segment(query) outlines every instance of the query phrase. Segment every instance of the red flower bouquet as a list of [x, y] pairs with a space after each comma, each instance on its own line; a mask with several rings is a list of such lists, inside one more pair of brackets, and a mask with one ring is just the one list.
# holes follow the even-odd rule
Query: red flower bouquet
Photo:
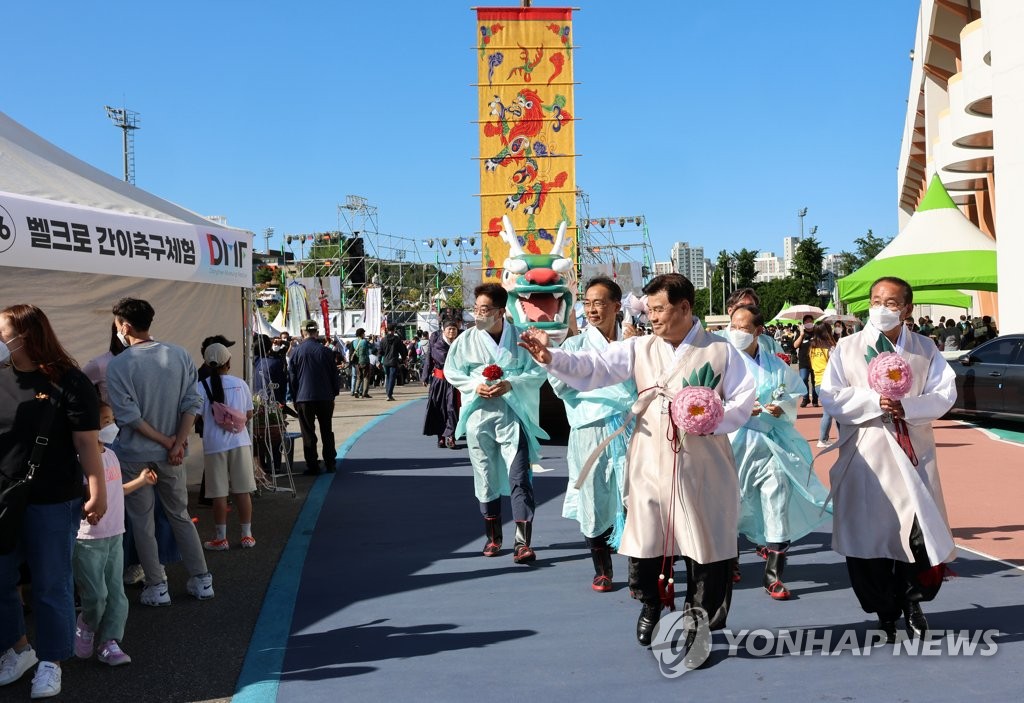
[[792, 363], [790, 355], [783, 352], [777, 352], [776, 355], [779, 358], [787, 365]]
[[490, 364], [484, 368], [482, 374], [489, 386], [502, 379], [504, 373], [502, 368], [495, 364]]

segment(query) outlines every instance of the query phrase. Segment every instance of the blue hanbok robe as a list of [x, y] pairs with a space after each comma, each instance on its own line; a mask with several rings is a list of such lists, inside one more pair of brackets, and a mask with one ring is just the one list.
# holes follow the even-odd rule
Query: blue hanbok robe
[[812, 454], [807, 441], [796, 431], [797, 402], [806, 393], [806, 387], [794, 370], [773, 354], [766, 354], [759, 345], [757, 358], [741, 353], [749, 371], [756, 381], [757, 402], [763, 407], [774, 403], [784, 410], [779, 419], [766, 412], [750, 417], [744, 426], [729, 435], [738, 473], [741, 502], [738, 530], [751, 541], [760, 545], [795, 541], [809, 533], [830, 516], [822, 510], [829, 492], [812, 471]]
[[[567, 457], [569, 478], [563, 505], [563, 517], [577, 520], [584, 537], [597, 537], [618, 523], [624, 523], [622, 500], [626, 455], [630, 433], [628, 429], [613, 439], [597, 460], [580, 489], [574, 488], [582, 467], [597, 446], [620, 427], [638, 395], [633, 379], [589, 391], [578, 391], [552, 375], [548, 380], [557, 396], [563, 400], [571, 430], [568, 442]], [[600, 353], [607, 350], [609, 343], [597, 327], [590, 325], [581, 334], [568, 338], [560, 347], [567, 351], [591, 350]], [[621, 330], [617, 330], [616, 340], [622, 340]]]
[[[528, 352], [516, 345], [522, 331], [505, 320], [500, 340], [496, 343], [488, 332], [472, 328], [463, 333], [451, 344], [444, 368], [445, 378], [461, 392], [461, 407], [455, 438], [466, 437], [474, 474], [475, 495], [482, 504], [510, 493], [508, 470], [518, 450], [521, 432], [525, 433], [530, 462], [535, 463], [539, 457], [539, 439], [549, 439], [548, 435], [539, 425], [539, 389], [546, 379], [546, 371], [536, 364]], [[511, 384], [511, 391], [497, 398], [484, 398], [477, 395], [476, 388], [486, 382], [482, 372], [491, 363], [501, 367], [504, 374], [502, 378]]]

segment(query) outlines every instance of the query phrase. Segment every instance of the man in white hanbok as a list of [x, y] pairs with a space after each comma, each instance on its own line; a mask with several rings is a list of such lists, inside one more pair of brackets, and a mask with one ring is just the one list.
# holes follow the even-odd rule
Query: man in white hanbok
[[[741, 306], [760, 306], [760, 300], [754, 288], [743, 288], [733, 292], [726, 300], [726, 311], [730, 318], [730, 324], [725, 328], [714, 333], [727, 339], [732, 326], [731, 317], [734, 310]], [[780, 344], [772, 336], [762, 334], [757, 337], [759, 349], [767, 354], [775, 354], [784, 353]]]
[[[832, 355], [821, 386], [821, 405], [839, 422], [838, 458], [829, 475], [834, 503], [833, 549], [846, 556], [852, 587], [864, 611], [878, 614], [879, 625], [891, 643], [896, 640], [896, 622], [902, 614], [910, 637], [922, 637], [929, 627], [919, 604], [935, 598], [947, 569], [943, 564], [954, 559], [955, 549], [948, 523], [937, 466], [936, 447], [931, 423], [947, 412], [956, 399], [955, 375], [931, 339], [908, 330], [903, 323], [913, 312], [912, 287], [899, 278], [885, 277], [871, 285], [869, 323], [862, 331], [840, 340]], [[913, 374], [910, 392], [901, 400], [884, 397], [869, 387], [867, 356], [893, 350], [908, 363]], [[900, 445], [892, 418], [904, 420], [909, 432], [909, 444]]]
[[[623, 518], [622, 491], [625, 467], [628, 429], [612, 439], [601, 453], [579, 489], [575, 488], [582, 467], [596, 447], [620, 428], [637, 398], [636, 387], [632, 380], [589, 391], [578, 391], [552, 375], [549, 380], [554, 391], [564, 402], [571, 430], [568, 443], [567, 459], [569, 476], [563, 507], [563, 516], [577, 521], [590, 549], [595, 571], [591, 588], [599, 592], [611, 592], [613, 580], [612, 548], [618, 546]], [[612, 342], [624, 339], [616, 317], [621, 309], [622, 291], [618, 284], [608, 277], [596, 277], [587, 284], [582, 303], [589, 324], [581, 333], [567, 339], [560, 348], [567, 351], [591, 350], [602, 354]]]
[[[687, 582], [685, 607], [695, 619], [706, 619], [710, 630], [725, 628], [732, 591], [730, 563], [737, 553], [738, 487], [735, 465], [727, 434], [745, 424], [755, 401], [754, 384], [738, 352], [725, 339], [705, 332], [693, 314], [693, 284], [679, 273], [656, 276], [644, 289], [654, 336], [635, 337], [609, 344], [606, 351], [549, 349], [547, 335], [534, 329], [523, 334], [521, 343], [548, 372], [578, 390], [591, 390], [634, 379], [640, 394], [632, 409], [637, 421], [629, 445], [624, 495], [627, 509], [626, 522], [619, 552], [629, 557], [630, 589], [643, 604], [635, 633], [641, 646], [648, 646], [663, 605], [671, 605], [671, 591], [658, 586], [671, 580], [673, 556], [681, 555], [685, 562]], [[689, 378], [719, 394], [725, 415], [710, 435], [689, 435], [676, 430], [669, 413], [669, 403]], [[688, 667], [698, 630], [689, 627], [684, 645]]]
[[[513, 557], [516, 563], [533, 562], [536, 557], [531, 545], [535, 503], [530, 466], [540, 457], [538, 439], [548, 439], [548, 435], [539, 426], [539, 390], [546, 378], [545, 372], [516, 344], [521, 331], [505, 319], [508, 296], [504, 288], [489, 282], [475, 288], [475, 326], [457, 337], [451, 344], [444, 366], [444, 377], [461, 392], [461, 408], [455, 438], [466, 437], [474, 474], [475, 493], [484, 519], [487, 539], [483, 552], [484, 556], [495, 556], [500, 552], [502, 541], [501, 496], [510, 494], [516, 529]], [[501, 370], [501, 379], [487, 379], [483, 371], [493, 365]]]
[[743, 358], [756, 383], [757, 401], [747, 422], [730, 436], [739, 476], [740, 500], [739, 531], [758, 546], [758, 552], [766, 559], [763, 586], [774, 600], [787, 600], [792, 596], [782, 580], [790, 544], [810, 532], [828, 517], [823, 509], [828, 492], [812, 471], [812, 456], [808, 443], [795, 428], [798, 401], [805, 393], [805, 386], [791, 366], [760, 346], [764, 322], [759, 307], [742, 304], [733, 310], [728, 335], [734, 346], [743, 352]]

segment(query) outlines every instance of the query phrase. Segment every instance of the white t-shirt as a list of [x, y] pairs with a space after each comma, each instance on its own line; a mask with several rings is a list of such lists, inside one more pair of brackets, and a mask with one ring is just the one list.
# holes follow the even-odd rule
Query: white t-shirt
[[106, 447], [101, 456], [104, 470], [107, 495], [107, 511], [96, 525], [90, 525], [86, 520], [82, 519], [77, 539], [100, 539], [118, 536], [125, 532], [124, 507], [124, 490], [122, 484], [122, 476], [119, 461], [112, 449]]
[[[201, 381], [196, 388], [202, 400], [203, 436], [204, 454], [213, 454], [244, 446], [251, 446], [251, 441], [246, 427], [239, 432], [233, 434], [217, 425], [212, 415], [212, 404]], [[242, 412], [247, 412], [253, 409], [252, 394], [248, 385], [243, 379], [229, 375], [221, 375], [220, 377], [224, 390], [224, 404]]]

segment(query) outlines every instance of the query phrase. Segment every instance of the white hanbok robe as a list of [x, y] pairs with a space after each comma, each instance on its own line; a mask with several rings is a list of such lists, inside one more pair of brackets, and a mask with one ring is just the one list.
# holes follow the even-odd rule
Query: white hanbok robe
[[[563, 516], [577, 521], [585, 537], [596, 537], [615, 525], [617, 515], [621, 512], [628, 430], [613, 439], [598, 458], [580, 489], [575, 488], [581, 468], [596, 447], [610, 435], [618, 430], [637, 398], [636, 385], [632, 380], [589, 391], [579, 391], [553, 376], [549, 380], [554, 391], [564, 402], [571, 431], [568, 442], [567, 458], [569, 478], [563, 505]], [[579, 334], [565, 340], [560, 348], [567, 351], [590, 350], [601, 354], [608, 349], [609, 342], [595, 325], [589, 325]], [[616, 329], [616, 341], [622, 341], [621, 329]]]
[[[461, 334], [452, 342], [444, 368], [445, 378], [461, 392], [461, 407], [455, 438], [466, 437], [471, 461], [474, 468], [475, 496], [482, 504], [510, 493], [508, 470], [518, 450], [521, 430], [525, 432], [531, 464], [539, 458], [539, 439], [549, 439], [548, 435], [539, 425], [539, 389], [546, 379], [545, 372], [524, 349], [517, 346], [521, 330], [504, 320], [502, 335], [497, 343], [488, 332], [472, 328]], [[477, 395], [476, 388], [486, 382], [482, 370], [493, 363], [504, 369], [502, 380], [510, 382], [511, 391], [497, 398], [483, 398]]]
[[[745, 424], [755, 401], [754, 383], [739, 354], [726, 340], [705, 332], [695, 317], [692, 329], [677, 348], [654, 336], [636, 337], [610, 344], [604, 352], [551, 349], [552, 359], [546, 366], [550, 374], [579, 390], [590, 390], [634, 379], [639, 390], [639, 400], [632, 406], [638, 422], [630, 440], [624, 495], [628, 511], [619, 553], [636, 558], [652, 558], [668, 553], [690, 557], [703, 565], [736, 557], [737, 551], [738, 485], [734, 461], [727, 434]], [[720, 381], [715, 389], [724, 403], [724, 418], [710, 436], [685, 435], [677, 448], [668, 438], [672, 432], [668, 404], [682, 386], [681, 379], [709, 363]]]
[[868, 347], [874, 347], [882, 333], [869, 324], [860, 332], [841, 339], [832, 354], [822, 383], [820, 397], [823, 407], [839, 424], [838, 458], [829, 474], [834, 505], [833, 549], [846, 556], [861, 558], [887, 558], [909, 563], [915, 561], [908, 542], [915, 515], [918, 520], [932, 567], [954, 559], [955, 549], [947, 518], [937, 466], [936, 447], [931, 423], [946, 413], [956, 400], [955, 374], [932, 340], [903, 328], [894, 349], [910, 364], [913, 377], [911, 389], [902, 402], [912, 444], [919, 462], [915, 468], [896, 441], [894, 424], [883, 422], [879, 394], [869, 388], [866, 355]]

